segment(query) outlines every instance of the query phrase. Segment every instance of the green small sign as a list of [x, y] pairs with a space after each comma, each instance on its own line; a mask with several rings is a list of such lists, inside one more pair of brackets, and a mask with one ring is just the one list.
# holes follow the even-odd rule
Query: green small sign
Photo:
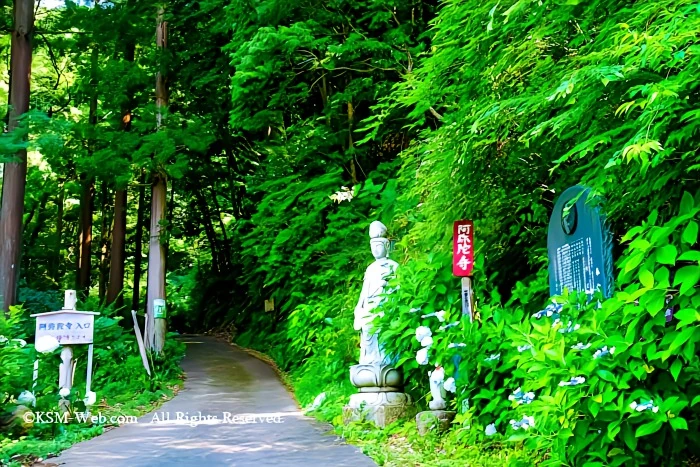
[[153, 315], [155, 319], [166, 319], [166, 303], [164, 299], [154, 299], [153, 308]]

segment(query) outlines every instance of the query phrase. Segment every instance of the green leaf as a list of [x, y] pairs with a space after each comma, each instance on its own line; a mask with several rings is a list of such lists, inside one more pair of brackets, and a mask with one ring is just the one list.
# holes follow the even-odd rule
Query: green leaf
[[679, 374], [682, 369], [683, 366], [681, 361], [678, 357], [673, 363], [671, 366], [670, 371], [675, 381], [679, 380], [678, 379]]
[[642, 269], [640, 272], [639, 277], [641, 284], [646, 288], [653, 288], [654, 284], [654, 276], [650, 271], [646, 269]]
[[669, 419], [670, 424], [674, 430], [688, 430], [688, 426], [686, 420], [683, 418], [679, 417], [675, 417]]
[[678, 258], [679, 261], [696, 261], [700, 262], [700, 251], [694, 250], [683, 252]]
[[610, 382], [616, 382], [616, 378], [615, 378], [614, 374], [607, 370], [602, 370], [602, 369], [597, 371], [597, 374], [604, 380]]
[[634, 433], [629, 423], [625, 423], [625, 424], [622, 430], [622, 436], [625, 443], [628, 447], [632, 451], [636, 450], [637, 446], [637, 439], [634, 435]]
[[635, 435], [638, 438], [652, 434], [658, 431], [661, 427], [663, 423], [662, 420], [655, 420], [651, 422], [644, 424], [637, 428]]
[[700, 403], [700, 395], [694, 397], [690, 404], [691, 407], [696, 405], [696, 404]]
[[656, 250], [656, 262], [663, 264], [674, 265], [676, 261], [677, 254], [677, 250], [675, 246], [670, 244], [668, 244], [661, 247]]
[[684, 192], [681, 199], [680, 208], [680, 214], [682, 215], [690, 213], [694, 207], [694, 200], [691, 194], [687, 192]]
[[684, 231], [682, 235], [682, 240], [690, 245], [694, 245], [697, 241], [698, 235], [698, 223], [692, 220], [687, 226]]
[[685, 308], [680, 310], [673, 315], [679, 322], [677, 326], [677, 329], [700, 321], [700, 313], [696, 309], [690, 308]]
[[673, 285], [676, 286], [680, 284], [679, 292], [682, 296], [686, 292], [694, 287], [700, 280], [700, 266], [685, 266], [678, 270], [674, 278]]

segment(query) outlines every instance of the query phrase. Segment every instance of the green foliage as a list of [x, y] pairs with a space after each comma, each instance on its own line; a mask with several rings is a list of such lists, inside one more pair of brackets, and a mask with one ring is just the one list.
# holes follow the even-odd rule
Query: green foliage
[[[6, 462], [15, 455], [28, 455], [44, 457], [50, 453], [56, 453], [76, 442], [103, 433], [104, 423], [81, 423], [77, 418], [67, 423], [35, 423], [23, 426], [11, 415], [19, 406], [17, 399], [22, 391], [31, 391], [36, 398], [36, 406], [28, 407], [32, 411], [58, 411], [59, 396], [56, 381], [60, 359], [60, 349], [48, 354], [37, 354], [33, 345], [20, 341], [20, 337], [28, 338], [23, 328], [33, 325], [34, 319], [26, 319], [26, 311], [15, 307], [7, 318], [0, 317], [0, 334], [8, 340], [0, 343], [0, 359], [2, 366], [0, 377], [0, 395], [2, 399], [1, 422], [8, 425], [0, 437], [0, 462]], [[133, 330], [124, 329], [118, 324], [119, 319], [111, 316], [110, 310], [102, 309], [95, 322], [95, 335], [92, 389], [97, 395], [97, 402], [91, 411], [103, 413], [109, 426], [111, 416], [137, 416], [152, 410], [172, 396], [181, 384], [180, 360], [184, 354], [184, 345], [176, 340], [172, 334], [168, 336], [163, 356], [152, 363], [153, 377], [149, 378], [143, 366]], [[74, 346], [74, 358], [77, 363], [75, 373], [75, 385], [67, 399], [71, 401], [71, 411], [85, 412], [85, 376], [87, 368], [87, 346]], [[32, 366], [35, 359], [39, 360], [39, 377], [34, 386], [32, 380]]]

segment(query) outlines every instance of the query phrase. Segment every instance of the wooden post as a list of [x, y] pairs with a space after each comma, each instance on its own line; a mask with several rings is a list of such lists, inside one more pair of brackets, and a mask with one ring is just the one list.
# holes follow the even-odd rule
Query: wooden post
[[471, 277], [462, 277], [462, 315], [469, 315], [470, 322], [473, 322], [474, 316], [474, 307], [473, 292], [471, 284]]
[[86, 397], [90, 392], [91, 390], [92, 370], [93, 364], [93, 359], [94, 349], [93, 344], [89, 344], [88, 349], [87, 371], [86, 378], [86, 388], [85, 393]]

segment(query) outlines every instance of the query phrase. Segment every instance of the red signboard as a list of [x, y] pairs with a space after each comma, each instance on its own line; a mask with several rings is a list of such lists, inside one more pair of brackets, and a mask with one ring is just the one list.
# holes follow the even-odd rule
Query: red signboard
[[453, 272], [455, 276], [462, 277], [471, 276], [473, 268], [473, 222], [469, 220], [454, 221], [453, 234]]

